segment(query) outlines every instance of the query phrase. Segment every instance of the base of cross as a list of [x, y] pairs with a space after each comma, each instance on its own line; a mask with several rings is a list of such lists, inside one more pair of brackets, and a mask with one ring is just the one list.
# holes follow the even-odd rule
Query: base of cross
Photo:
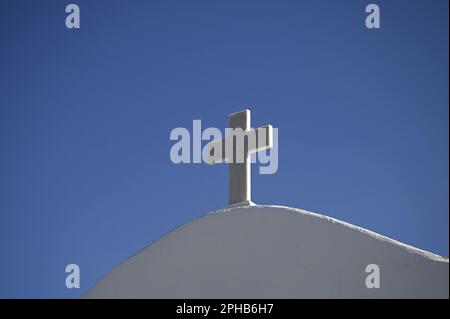
[[230, 208], [246, 206], [255, 206], [257, 205], [253, 202], [248, 200], [249, 201], [244, 201], [240, 202], [227, 205], [226, 208]]

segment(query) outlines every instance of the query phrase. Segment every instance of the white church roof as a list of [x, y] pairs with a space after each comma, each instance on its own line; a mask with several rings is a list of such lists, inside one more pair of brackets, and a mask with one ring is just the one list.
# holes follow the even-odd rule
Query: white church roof
[[[218, 210], [181, 226], [128, 259], [106, 276], [86, 294], [86, 298], [449, 298], [449, 268], [448, 259], [398, 242], [365, 229], [318, 214], [288, 207], [255, 205]], [[379, 288], [366, 288], [366, 278], [371, 274], [366, 272], [366, 266], [372, 264], [379, 266]]]

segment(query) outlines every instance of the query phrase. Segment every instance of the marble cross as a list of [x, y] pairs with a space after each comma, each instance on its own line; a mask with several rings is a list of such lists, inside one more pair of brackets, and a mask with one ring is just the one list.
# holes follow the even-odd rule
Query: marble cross
[[251, 205], [251, 154], [273, 147], [273, 129], [271, 125], [266, 125], [252, 130], [251, 123], [250, 110], [246, 109], [229, 115], [229, 128], [225, 130], [227, 135], [224, 140], [211, 142], [208, 146], [208, 164], [224, 163], [228, 163], [229, 169], [229, 183], [228, 187], [229, 191], [229, 205], [236, 206]]

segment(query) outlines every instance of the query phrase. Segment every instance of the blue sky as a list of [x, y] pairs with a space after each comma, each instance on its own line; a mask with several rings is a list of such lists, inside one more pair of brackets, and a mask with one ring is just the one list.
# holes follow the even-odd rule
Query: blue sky
[[[253, 167], [253, 199], [256, 203], [285, 205], [322, 213], [374, 231], [422, 249], [449, 256], [448, 54], [448, 1], [372, 1], [381, 7], [381, 29], [371, 31], [364, 26], [366, 1], [84, 1], [75, 1], [81, 8], [81, 29], [71, 31], [65, 27], [65, 6], [71, 2], [5, 0], [0, 11], [0, 297], [79, 297], [122, 261], [177, 226], [227, 204], [227, 166], [202, 164], [174, 165], [170, 160], [170, 131], [176, 127], [191, 127], [193, 119], [201, 119], [204, 126], [226, 127], [228, 114], [247, 107], [251, 109], [253, 126], [271, 124], [279, 129], [279, 169], [275, 175], [257, 175], [257, 165]], [[65, 265], [76, 262], [81, 267], [81, 289], [65, 288]]]

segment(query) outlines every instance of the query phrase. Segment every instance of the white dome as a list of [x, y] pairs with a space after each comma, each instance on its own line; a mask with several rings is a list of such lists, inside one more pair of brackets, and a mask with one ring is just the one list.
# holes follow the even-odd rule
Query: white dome
[[[181, 226], [128, 259], [100, 281], [86, 294], [86, 298], [351, 298], [449, 298], [449, 260], [398, 242], [364, 229], [321, 215], [294, 208], [274, 206], [249, 206], [224, 209], [208, 214]], [[370, 264], [377, 264], [380, 270], [380, 288], [366, 288], [366, 267]]]

